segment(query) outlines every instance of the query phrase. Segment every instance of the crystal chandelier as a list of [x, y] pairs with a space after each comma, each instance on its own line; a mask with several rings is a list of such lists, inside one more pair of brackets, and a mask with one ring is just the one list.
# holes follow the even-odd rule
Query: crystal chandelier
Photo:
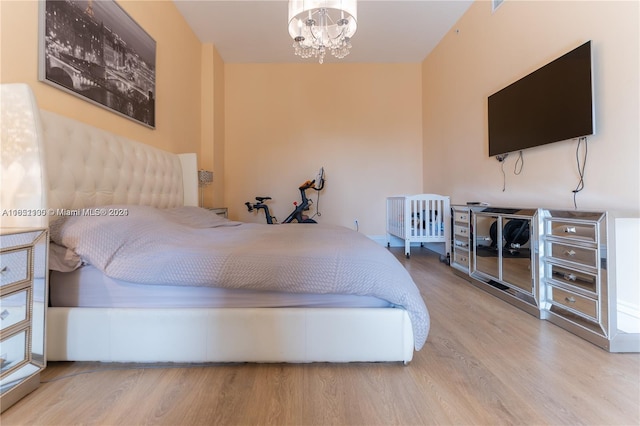
[[350, 39], [355, 34], [357, 27], [357, 0], [289, 0], [289, 33], [294, 41], [293, 46], [295, 50], [295, 54], [303, 58], [315, 57], [319, 59], [319, 63], [323, 63], [325, 55], [329, 52], [336, 58], [341, 59], [348, 55], [351, 47]]

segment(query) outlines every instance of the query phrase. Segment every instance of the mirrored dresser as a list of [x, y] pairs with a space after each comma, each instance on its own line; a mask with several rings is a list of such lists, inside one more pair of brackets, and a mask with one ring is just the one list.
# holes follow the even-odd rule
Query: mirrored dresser
[[2, 228], [0, 232], [0, 407], [3, 412], [24, 396], [37, 388], [40, 383], [40, 373], [46, 366], [45, 341], [46, 313], [48, 297], [48, 233], [47, 229], [23, 228]]

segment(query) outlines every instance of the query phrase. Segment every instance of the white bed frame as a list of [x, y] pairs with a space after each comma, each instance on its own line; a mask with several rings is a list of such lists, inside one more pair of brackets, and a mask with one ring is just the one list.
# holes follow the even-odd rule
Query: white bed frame
[[[47, 359], [51, 361], [160, 362], [338, 362], [411, 361], [414, 350], [413, 329], [407, 312], [403, 309], [385, 308], [301, 308], [194, 309], [68, 308], [50, 307], [47, 316]], [[197, 163], [195, 154], [175, 155], [47, 111], [40, 111], [43, 133], [48, 181], [48, 207], [55, 209], [79, 209], [111, 204], [141, 204], [164, 208], [182, 205], [197, 205]]]
[[404, 241], [406, 258], [410, 258], [410, 248], [412, 243], [418, 243], [422, 246], [426, 243], [444, 243], [444, 252], [440, 252], [446, 257], [450, 252], [450, 238], [451, 214], [449, 197], [435, 194], [419, 194], [417, 195], [387, 197], [387, 244], [390, 245], [392, 235]]

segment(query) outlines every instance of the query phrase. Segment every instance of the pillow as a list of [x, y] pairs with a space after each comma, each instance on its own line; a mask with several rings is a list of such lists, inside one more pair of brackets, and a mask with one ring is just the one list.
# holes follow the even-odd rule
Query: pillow
[[180, 207], [170, 208], [161, 210], [165, 218], [173, 222], [193, 228], [210, 228], [224, 226], [236, 226], [240, 224], [240, 222], [235, 222], [220, 216], [207, 209], [193, 206], [182, 206]]
[[50, 241], [49, 248], [49, 269], [52, 270], [62, 272], [70, 272], [80, 267], [83, 263], [81, 258], [72, 250]]
[[[154, 224], [158, 229], [162, 229], [162, 221], [170, 228], [172, 224], [189, 228], [197, 229], [238, 226], [242, 222], [232, 221], [222, 217], [209, 210], [198, 207], [186, 206], [163, 209], [147, 206], [125, 205], [117, 206], [109, 206], [108, 210], [126, 211], [126, 214], [112, 217], [106, 216], [90, 216], [84, 217], [75, 215], [61, 216], [50, 222], [49, 226], [50, 234], [49, 269], [62, 272], [70, 272], [89, 262], [74, 251], [78, 242], [79, 235], [75, 235], [72, 239], [65, 240], [61, 234], [63, 229], [76, 223], [83, 229], [81, 235], [93, 228], [112, 227], [114, 231], [107, 234], [119, 239], [133, 227], [137, 227], [141, 224]], [[99, 245], [101, 241], [91, 243]]]

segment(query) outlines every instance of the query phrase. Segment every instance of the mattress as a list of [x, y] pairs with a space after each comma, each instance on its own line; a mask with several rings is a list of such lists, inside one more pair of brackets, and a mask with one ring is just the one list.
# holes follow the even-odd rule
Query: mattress
[[71, 307], [158, 308], [246, 308], [269, 307], [335, 307], [382, 308], [394, 306], [387, 301], [371, 296], [331, 294], [313, 294], [221, 288], [200, 286], [185, 286], [138, 284], [110, 278], [93, 266], [87, 265], [70, 272], [51, 271], [50, 280], [50, 302], [52, 307]]

